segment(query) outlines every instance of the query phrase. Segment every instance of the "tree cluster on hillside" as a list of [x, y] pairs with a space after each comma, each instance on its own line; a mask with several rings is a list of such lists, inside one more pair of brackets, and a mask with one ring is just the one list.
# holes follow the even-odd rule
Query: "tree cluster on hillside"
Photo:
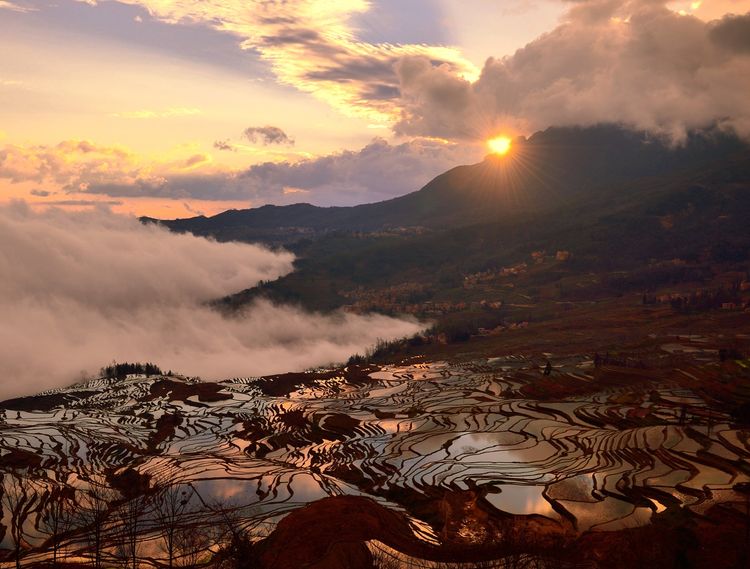
[[113, 363], [100, 369], [100, 376], [110, 379], [123, 379], [128, 375], [136, 374], [149, 376], [156, 375], [164, 375], [160, 367], [155, 364], [149, 362], [145, 363], [135, 362], [137, 363], [130, 363], [126, 362], [120, 363], [113, 362]]

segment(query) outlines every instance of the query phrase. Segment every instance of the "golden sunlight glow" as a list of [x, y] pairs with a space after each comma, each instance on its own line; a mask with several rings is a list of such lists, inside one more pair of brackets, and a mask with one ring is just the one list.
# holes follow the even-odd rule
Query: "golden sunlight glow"
[[487, 141], [487, 144], [491, 152], [500, 155], [504, 155], [508, 153], [511, 148], [512, 142], [510, 138], [505, 136], [498, 136]]

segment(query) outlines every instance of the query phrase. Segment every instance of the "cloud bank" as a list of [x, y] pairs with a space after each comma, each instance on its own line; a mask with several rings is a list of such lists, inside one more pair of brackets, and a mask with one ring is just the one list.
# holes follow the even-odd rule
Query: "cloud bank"
[[402, 114], [394, 129], [399, 133], [470, 139], [485, 138], [497, 130], [508, 129], [527, 133], [550, 126], [589, 125], [608, 122], [619, 123], [681, 140], [687, 131], [718, 125], [750, 138], [750, 53], [750, 16], [728, 15], [710, 22], [671, 11], [665, 2], [656, 0], [585, 0], [574, 2], [563, 23], [505, 59], [488, 59], [478, 80], [472, 83], [423, 57], [403, 57], [397, 64], [402, 100]]
[[419, 331], [418, 323], [380, 316], [320, 315], [303, 312], [295, 308], [258, 301], [237, 318], [226, 318], [206, 306], [204, 302], [249, 286], [261, 279], [272, 279], [291, 271], [292, 255], [250, 245], [234, 243], [221, 244], [187, 235], [179, 235], [101, 210], [84, 213], [66, 213], [56, 210], [35, 214], [23, 203], [0, 208], [0, 314], [0, 397], [9, 397], [69, 384], [112, 360], [152, 360], [161, 366], [210, 379], [282, 372], [340, 361], [374, 343], [379, 338], [398, 337]]
[[232, 200], [246, 200], [254, 205], [308, 202], [320, 205], [350, 205], [387, 199], [415, 191], [452, 165], [479, 161], [484, 153], [484, 148], [475, 145], [453, 144], [438, 140], [416, 139], [399, 144], [392, 144], [383, 139], [377, 138], [360, 150], [340, 152], [295, 162], [270, 162], [258, 164], [241, 171], [219, 171], [209, 157], [199, 154], [166, 163], [140, 163], [136, 156], [121, 148], [104, 147], [85, 141], [66, 141], [54, 146], [37, 145], [33, 146], [7, 145], [0, 149], [0, 177], [20, 182], [50, 183], [77, 197], [96, 194], [118, 198], [135, 197], [157, 197], [177, 199]]

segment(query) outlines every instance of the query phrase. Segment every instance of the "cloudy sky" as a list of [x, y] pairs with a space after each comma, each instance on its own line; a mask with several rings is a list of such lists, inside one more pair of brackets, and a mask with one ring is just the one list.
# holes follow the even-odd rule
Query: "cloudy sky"
[[486, 152], [485, 140], [498, 135], [526, 135], [551, 125], [584, 125], [611, 121], [654, 132], [678, 143], [687, 130], [717, 126], [750, 138], [750, 0], [663, 1], [659, 0], [117, 0], [0, 0], [0, 203], [21, 197], [29, 202], [80, 210], [102, 202], [116, 211], [173, 218], [272, 203], [354, 204], [384, 199], [418, 189], [433, 176], [454, 165], [480, 160]]

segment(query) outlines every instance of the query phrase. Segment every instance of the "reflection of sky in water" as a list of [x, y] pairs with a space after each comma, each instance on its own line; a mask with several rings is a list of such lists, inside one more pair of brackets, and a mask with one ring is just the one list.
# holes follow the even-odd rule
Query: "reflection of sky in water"
[[[543, 402], [502, 395], [508, 387], [517, 394], [519, 385], [502, 368], [515, 369], [528, 366], [528, 360], [507, 358], [479, 371], [466, 367], [421, 365], [375, 372], [371, 377], [376, 381], [362, 385], [343, 384], [339, 378], [304, 388], [304, 397], [265, 397], [254, 386], [233, 382], [230, 392], [249, 390], [236, 399], [211, 403], [211, 409], [168, 401], [137, 403], [153, 414], [151, 419], [118, 413], [117, 408], [56, 411], [48, 413], [6, 412], [7, 424], [0, 437], [1, 449], [26, 448], [55, 464], [58, 451], [69, 456], [65, 468], [74, 470], [91, 464], [126, 464], [124, 442], [135, 440], [143, 444], [150, 424], [163, 413], [179, 411], [183, 418], [174, 438], [160, 443], [158, 455], [141, 455], [138, 470], [159, 477], [176, 472], [183, 481], [193, 481], [204, 499], [246, 507], [247, 514], [273, 520], [296, 507], [328, 495], [347, 494], [361, 495], [365, 492], [335, 477], [340, 466], [365, 479], [364, 485], [382, 503], [381, 490], [407, 488], [418, 493], [430, 486], [467, 489], [473, 483], [501, 491], [487, 493], [486, 501], [499, 510], [515, 514], [557, 515], [542, 492], [548, 482], [547, 496], [579, 519], [579, 528], [610, 529], [648, 523], [652, 511], [616, 497], [632, 486], [651, 486], [673, 495], [685, 505], [700, 501], [674, 488], [681, 484], [702, 493], [704, 487], [725, 487], [748, 478], [742, 472], [733, 475], [701, 464], [695, 457], [708, 453], [733, 462], [747, 455], [744, 438], [718, 420], [710, 432], [696, 424], [690, 431], [676, 424], [675, 403], [704, 404], [693, 392], [662, 386], [658, 388], [662, 403], [648, 401], [648, 412], [664, 421], [663, 425], [632, 427], [628, 412], [645, 404], [649, 394], [618, 389], [556, 402]], [[306, 419], [304, 429], [284, 424], [278, 417], [290, 410], [300, 410]], [[244, 438], [244, 421], [261, 421], [263, 429]], [[339, 431], [333, 413], [355, 419]], [[263, 458], [254, 457], [251, 448], [267, 448]], [[579, 360], [566, 365], [580, 374]], [[132, 411], [133, 399], [121, 404]], [[101, 445], [88, 445], [87, 440], [103, 441]], [[678, 462], [665, 457], [677, 452]]]
[[593, 502], [597, 500], [593, 497], [594, 485], [594, 478], [590, 475], [581, 475], [571, 477], [565, 480], [550, 485], [547, 492], [550, 497], [557, 500], [569, 500], [581, 502]]
[[501, 492], [492, 492], [488, 493], [485, 499], [496, 508], [504, 512], [519, 515], [523, 515], [538, 514], [553, 518], [559, 517], [553, 510], [551, 504], [542, 496], [545, 486], [500, 485], [495, 486]]
[[255, 492], [257, 487], [256, 483], [243, 480], [233, 479], [211, 479], [209, 480], [202, 480], [194, 482], [193, 485], [200, 494], [203, 499], [209, 502], [221, 502], [230, 503], [236, 505], [245, 505], [257, 500]]
[[622, 527], [634, 527], [641, 522], [646, 523], [650, 518], [651, 510], [647, 508], [636, 508], [640, 511], [631, 517], [637, 509], [630, 503], [610, 497], [608, 497], [600, 501], [592, 502], [558, 501], [569, 512], [574, 515], [577, 521], [577, 529], [582, 532], [600, 524], [609, 524], [609, 529], [618, 529]]
[[322, 478], [318, 475], [303, 471], [288, 471], [284, 473], [273, 475], [261, 475], [257, 478], [251, 480], [234, 478], [206, 478], [192, 481], [193, 485], [204, 500], [228, 503], [235, 506], [240, 506], [256, 504], [260, 502], [271, 502], [278, 503], [288, 501], [308, 503], [330, 495], [343, 493], [343, 488], [336, 484], [331, 485], [331, 480]]

